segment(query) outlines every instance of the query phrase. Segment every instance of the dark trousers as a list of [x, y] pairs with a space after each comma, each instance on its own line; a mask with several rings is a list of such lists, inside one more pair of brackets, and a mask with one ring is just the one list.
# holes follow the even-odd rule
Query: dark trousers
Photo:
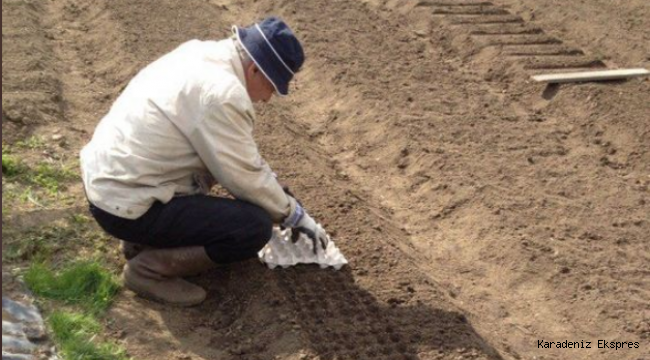
[[243, 201], [201, 195], [176, 197], [166, 204], [156, 202], [147, 213], [135, 220], [120, 218], [104, 211], [90, 204], [90, 211], [100, 226], [112, 236], [125, 241], [160, 248], [167, 248], [193, 246], [204, 246], [209, 257], [216, 263], [220, 264], [236, 262], [256, 257], [258, 253], [271, 238], [273, 224], [268, 213], [259, 207]]

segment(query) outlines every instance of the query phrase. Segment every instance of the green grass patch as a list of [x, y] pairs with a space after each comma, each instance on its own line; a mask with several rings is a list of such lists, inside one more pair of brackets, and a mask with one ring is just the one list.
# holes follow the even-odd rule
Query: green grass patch
[[4, 146], [2, 149], [2, 170], [3, 176], [11, 177], [15, 177], [22, 174], [26, 173], [29, 168], [14, 156], [7, 151]]
[[69, 168], [62, 167], [58, 168], [46, 163], [40, 163], [32, 172], [28, 182], [45, 189], [51, 194], [57, 194], [63, 187], [63, 183], [77, 178], [77, 175], [72, 172]]
[[11, 181], [16, 181], [27, 185], [31, 185], [45, 190], [52, 195], [55, 195], [64, 189], [64, 184], [69, 181], [78, 179], [78, 175], [68, 167], [63, 166], [57, 167], [47, 163], [40, 163], [34, 167], [30, 167], [19, 160], [12, 155], [3, 153], [2, 158], [2, 166], [3, 176], [5, 176]]
[[51, 195], [57, 195], [60, 191], [64, 189], [64, 184], [69, 181], [78, 179], [79, 177], [73, 169], [76, 166], [72, 164], [51, 164], [46, 162], [42, 162], [31, 166], [20, 160], [17, 155], [13, 154], [11, 148], [3, 145], [2, 152], [2, 165], [3, 177], [5, 177], [10, 181], [16, 182], [46, 190]]
[[64, 244], [49, 241], [60, 238], [56, 233], [60, 233], [62, 229], [52, 229], [44, 229], [40, 231], [34, 231], [20, 232], [7, 229], [3, 229], [3, 240], [5, 244], [5, 248], [2, 255], [4, 261], [12, 262], [15, 261], [43, 261]]
[[46, 147], [46, 143], [43, 137], [42, 137], [34, 135], [25, 140], [21, 140], [15, 143], [15, 146], [22, 149], [36, 150], [45, 149]]
[[54, 253], [61, 249], [65, 248], [82, 239], [86, 232], [85, 229], [67, 225], [60, 225], [28, 230], [29, 231], [15, 231], [8, 229], [3, 229], [3, 240], [5, 244], [5, 248], [3, 254], [3, 260], [14, 261], [24, 261], [41, 262], [46, 259], [51, 258]]
[[76, 336], [91, 336], [96, 334], [103, 328], [96, 319], [90, 316], [81, 314], [68, 312], [59, 310], [54, 312], [48, 317], [48, 322], [57, 340], [66, 341]]
[[[121, 265], [116, 241], [103, 232], [92, 219], [74, 207], [79, 201], [71, 202], [68, 208], [62, 207], [67, 199], [66, 185], [78, 180], [78, 162], [38, 158], [39, 154], [36, 150], [48, 147], [41, 138], [34, 137], [10, 146], [3, 144], [3, 225], [2, 229], [3, 245], [3, 263], [19, 267], [27, 266], [27, 270], [20, 271], [26, 284], [36, 296], [46, 312], [54, 310], [46, 319], [61, 358], [65, 360], [129, 360], [125, 350], [106, 337], [103, 324], [106, 312], [114, 300], [120, 288], [115, 272]], [[102, 260], [73, 260], [82, 258]], [[57, 208], [46, 208], [55, 203]]]
[[70, 305], [78, 305], [91, 314], [98, 314], [104, 311], [109, 307], [119, 290], [119, 286], [114, 275], [109, 272], [96, 261], [85, 261], [72, 263], [57, 271], [42, 263], [35, 263], [30, 266], [24, 277], [26, 283], [35, 294], [43, 298], [61, 301]]
[[117, 345], [104, 342], [96, 341], [96, 335], [100, 333], [102, 329], [101, 325], [92, 317], [80, 314], [60, 311], [56, 311], [48, 318], [48, 322], [59, 348], [62, 356], [67, 360], [128, 360], [125, 351]]
[[47, 319], [48, 324], [60, 354], [64, 360], [130, 360], [124, 349], [114, 343], [102, 341], [103, 325], [98, 321], [112, 303], [119, 290], [119, 285], [115, 276], [96, 261], [78, 261], [65, 264], [57, 270], [43, 263], [33, 263], [24, 275], [25, 282], [32, 292], [42, 301], [51, 303], [47, 308], [56, 309]]
[[[54, 220], [47, 226], [25, 228], [12, 226], [11, 218], [2, 226], [3, 250], [2, 256], [3, 262], [12, 263], [41, 263], [46, 261], [54, 263], [59, 263], [68, 259], [76, 259], [81, 255], [89, 259], [100, 259], [105, 260], [111, 269], [117, 271], [122, 265], [117, 241], [104, 232], [95, 222], [92, 218], [80, 213], [68, 214], [58, 220]], [[21, 217], [21, 212], [14, 212], [11, 217]]]

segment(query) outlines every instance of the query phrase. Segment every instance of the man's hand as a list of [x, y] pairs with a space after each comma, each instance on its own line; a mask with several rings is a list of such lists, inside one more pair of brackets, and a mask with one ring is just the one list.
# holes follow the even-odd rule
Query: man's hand
[[314, 254], [316, 254], [319, 243], [325, 251], [329, 242], [329, 239], [324, 229], [318, 224], [314, 220], [310, 215], [305, 212], [302, 218], [292, 230], [292, 242], [295, 243], [297, 242], [301, 233], [305, 235], [312, 240], [313, 244]]

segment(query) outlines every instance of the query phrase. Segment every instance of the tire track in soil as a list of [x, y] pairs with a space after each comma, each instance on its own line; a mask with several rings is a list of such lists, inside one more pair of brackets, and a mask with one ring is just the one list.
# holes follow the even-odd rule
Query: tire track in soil
[[544, 27], [555, 34], [562, 34], [563, 37], [570, 38], [579, 46], [587, 49], [606, 59], [611, 59], [623, 67], [648, 67], [650, 63], [650, 34], [648, 30], [650, 26], [650, 8], [645, 0], [612, 1], [606, 0], [591, 0], [587, 5], [578, 3], [566, 3], [555, 0], [530, 1], [526, 0], [495, 0], [500, 4], [519, 16]]
[[[488, 53], [490, 58], [495, 59], [502, 53], [509, 62], [522, 65], [524, 70], [535, 72], [542, 70], [570, 71], [604, 68], [608, 67], [602, 60], [586, 54], [583, 50], [568, 46], [561, 40], [549, 35], [542, 29], [530, 24], [520, 16], [512, 13], [504, 7], [491, 2], [483, 1], [462, 1], [456, 2], [433, 0], [424, 0], [413, 3], [411, 11], [417, 12], [421, 9], [426, 9], [436, 21], [441, 21], [453, 29], [452, 36], [457, 38], [457, 49], [464, 52], [477, 53]], [[514, 57], [509, 54], [512, 47], [519, 49], [526, 49]], [[548, 56], [555, 56], [557, 59], [549, 59]], [[490, 49], [497, 48], [497, 54]], [[489, 27], [489, 31], [484, 30]]]

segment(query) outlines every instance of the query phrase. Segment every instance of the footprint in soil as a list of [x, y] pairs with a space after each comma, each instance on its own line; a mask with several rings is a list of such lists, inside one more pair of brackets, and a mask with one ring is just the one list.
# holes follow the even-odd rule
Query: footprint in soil
[[305, 330], [311, 349], [321, 360], [350, 359], [397, 360], [420, 359], [423, 354], [436, 353], [452, 353], [484, 354], [484, 359], [498, 359], [502, 358], [476, 332], [462, 314], [429, 307], [425, 305], [413, 305], [395, 306], [379, 302], [372, 294], [356, 285], [349, 269], [337, 271], [328, 271], [307, 267], [286, 270], [286, 275], [281, 277], [281, 285], [292, 296], [291, 303], [298, 314], [297, 319], [301, 328]]

